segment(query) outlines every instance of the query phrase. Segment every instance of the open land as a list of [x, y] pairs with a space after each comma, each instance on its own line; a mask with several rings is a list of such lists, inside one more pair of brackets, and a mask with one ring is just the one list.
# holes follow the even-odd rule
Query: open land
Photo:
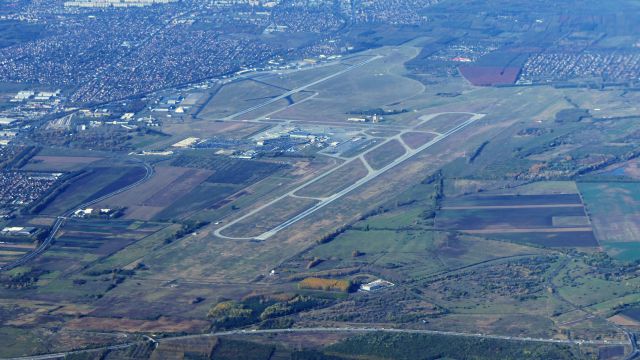
[[[164, 359], [169, 355], [234, 359], [242, 353], [257, 359], [291, 358], [375, 358], [460, 357], [472, 352], [480, 358], [623, 358], [637, 353], [634, 333], [640, 327], [638, 262], [639, 206], [637, 178], [638, 136], [637, 93], [594, 83], [563, 84], [565, 75], [585, 68], [577, 65], [566, 72], [549, 74], [542, 64], [569, 59], [579, 64], [588, 60], [556, 53], [569, 44], [599, 44], [585, 33], [564, 33], [568, 27], [599, 28], [603, 45], [627, 41], [608, 38], [610, 19], [581, 23], [592, 18], [581, 13], [565, 22], [539, 9], [524, 18], [468, 18], [475, 26], [428, 32], [412, 38], [380, 28], [352, 33], [359, 51], [285, 68], [251, 71], [147, 95], [129, 116], [130, 105], [106, 103], [106, 109], [128, 106], [121, 116], [131, 119], [106, 130], [95, 125], [103, 112], [93, 109], [77, 116], [84, 124], [67, 115], [44, 120], [33, 141], [57, 145], [7, 152], [5, 184], [17, 184], [39, 197], [8, 198], [16, 208], [0, 224], [8, 230], [0, 236], [0, 356], [18, 356], [104, 346], [92, 353], [73, 354], [80, 357]], [[483, 5], [434, 4], [434, 23], [452, 21], [451, 15], [477, 10]], [[100, 124], [123, 120], [118, 112]], [[616, 63], [594, 55], [594, 64]], [[419, 31], [422, 24], [405, 28], [403, 34]], [[537, 33], [559, 40], [551, 45]], [[166, 24], [182, 24], [181, 14]], [[509, 46], [494, 52], [498, 40]], [[499, 27], [500, 32], [487, 36], [490, 27]], [[623, 75], [612, 66], [609, 74]]]

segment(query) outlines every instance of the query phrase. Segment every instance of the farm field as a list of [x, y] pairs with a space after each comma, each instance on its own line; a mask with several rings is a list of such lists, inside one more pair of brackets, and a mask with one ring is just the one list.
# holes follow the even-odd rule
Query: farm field
[[278, 171], [287, 167], [287, 164], [273, 162], [237, 159], [226, 157], [212, 155], [211, 153], [195, 151], [183, 154], [172, 161], [170, 165], [178, 167], [202, 169], [213, 171], [213, 173], [208, 179], [209, 182], [248, 185], [256, 182], [268, 176], [276, 175]]
[[521, 208], [516, 207], [504, 208], [487, 208], [486, 206], [475, 209], [443, 209], [438, 216], [436, 223], [439, 228], [454, 230], [510, 229], [550, 228], [554, 227], [553, 217], [575, 217], [584, 216], [583, 208], [574, 206], [559, 207], [529, 208], [525, 207]]
[[587, 183], [579, 182], [578, 185], [596, 230], [596, 234], [603, 243], [612, 242], [635, 242], [640, 237], [640, 229], [638, 224], [638, 220], [640, 216], [640, 186], [636, 183]]
[[38, 260], [42, 269], [54, 272], [72, 272], [87, 264], [115, 253], [139, 240], [151, 235], [168, 225], [161, 223], [146, 223], [130, 221], [112, 220], [68, 220], [56, 237], [54, 244], [44, 257]]
[[85, 169], [85, 173], [81, 175], [79, 179], [73, 182], [66, 187], [62, 193], [56, 196], [49, 202], [41, 213], [47, 215], [58, 215], [79, 205], [85, 202], [93, 200], [134, 183], [144, 177], [147, 171], [141, 166], [113, 166], [111, 167], [101, 166], [99, 167], [90, 167]]
[[160, 220], [176, 219], [188, 217], [205, 208], [221, 206], [223, 200], [249, 186], [277, 173], [282, 169], [289, 168], [284, 164], [260, 161], [242, 160], [217, 156], [208, 153], [200, 154], [196, 152], [177, 156], [173, 161], [156, 166], [154, 175], [147, 181], [134, 188], [105, 200], [97, 205], [105, 207], [125, 207], [125, 218], [147, 220], [153, 219]]
[[188, 194], [214, 173], [207, 170], [173, 167], [156, 167], [155, 172], [151, 179], [141, 185], [98, 203], [97, 206], [108, 208], [126, 208], [125, 214], [126, 218], [148, 220], [154, 217], [186, 194]]
[[12, 241], [8, 239], [3, 239], [0, 245], [0, 266], [4, 265], [16, 260], [21, 257], [32, 251], [36, 247], [32, 239], [27, 242], [23, 242], [14, 240]]
[[462, 231], [472, 234], [478, 234], [513, 241], [553, 247], [590, 247], [599, 245], [593, 234], [590, 223], [578, 194], [554, 194], [552, 195], [492, 195], [464, 196], [446, 200], [436, 218], [436, 228], [443, 229]]

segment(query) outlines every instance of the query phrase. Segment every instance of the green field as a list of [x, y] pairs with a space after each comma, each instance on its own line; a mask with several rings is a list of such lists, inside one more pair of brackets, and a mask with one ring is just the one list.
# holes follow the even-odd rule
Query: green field
[[579, 182], [578, 186], [583, 197], [589, 214], [593, 223], [597, 237], [611, 254], [630, 260], [640, 259], [635, 246], [640, 235], [640, 225], [637, 221], [640, 217], [640, 184], [632, 182], [595, 183]]

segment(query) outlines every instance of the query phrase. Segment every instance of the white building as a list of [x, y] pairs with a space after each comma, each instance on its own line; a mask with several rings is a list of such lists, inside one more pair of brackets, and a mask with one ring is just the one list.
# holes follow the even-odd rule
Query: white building
[[375, 291], [394, 286], [395, 284], [392, 283], [388, 281], [380, 279], [379, 279], [369, 283], [361, 285], [360, 288], [363, 291], [371, 292]]

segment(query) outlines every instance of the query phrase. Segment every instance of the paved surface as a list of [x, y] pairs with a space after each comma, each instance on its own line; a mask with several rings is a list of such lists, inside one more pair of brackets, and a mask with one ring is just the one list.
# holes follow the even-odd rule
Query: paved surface
[[[481, 114], [462, 112], [444, 112], [425, 116], [421, 122], [413, 127], [404, 130], [373, 147], [366, 152], [339, 166], [301, 185], [286, 193], [215, 230], [214, 234], [219, 237], [223, 238], [239, 240], [266, 240], [284, 229], [314, 213], [356, 189], [375, 179], [393, 168], [411, 158], [422, 151], [431, 147], [475, 122], [483, 118], [486, 114]], [[254, 237], [237, 237], [224, 235], [223, 231], [238, 223], [263, 210], [277, 202], [288, 197], [300, 197], [295, 195], [299, 190], [324, 178], [346, 165], [358, 160], [362, 161], [367, 168], [368, 172], [366, 176], [355, 183], [340, 191], [328, 197], [320, 198], [309, 198], [319, 200], [316, 204], [302, 212], [294, 216], [270, 230]], [[468, 120], [439, 135], [430, 141], [415, 149], [412, 149], [403, 142], [402, 135], [413, 131], [418, 127], [422, 125], [436, 117], [445, 114], [467, 114], [471, 116]], [[392, 162], [380, 169], [376, 170], [370, 167], [364, 156], [391, 141], [399, 141], [405, 149], [405, 154], [397, 158]]]

